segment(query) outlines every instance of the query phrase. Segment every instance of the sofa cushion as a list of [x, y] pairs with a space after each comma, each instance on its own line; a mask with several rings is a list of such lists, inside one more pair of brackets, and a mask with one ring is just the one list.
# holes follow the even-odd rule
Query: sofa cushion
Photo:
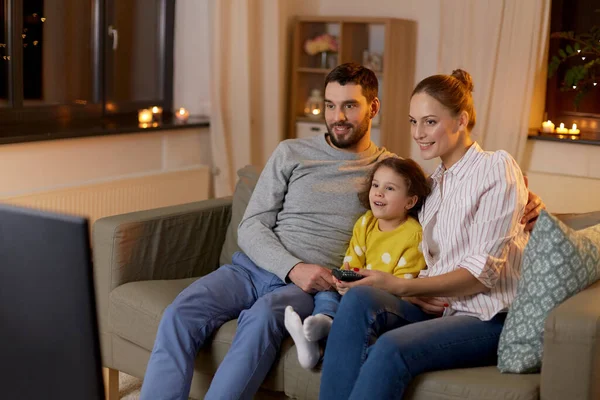
[[540, 216], [524, 253], [522, 271], [516, 297], [510, 309], [500, 338], [498, 353], [498, 368], [503, 372], [521, 373], [537, 371], [541, 368], [544, 324], [548, 314], [553, 308], [591, 284], [600, 278], [600, 224], [576, 232], [543, 210]]
[[[127, 283], [116, 288], [109, 294], [109, 324], [111, 332], [149, 351], [152, 351], [160, 320], [164, 311], [173, 301], [178, 294], [198, 278], [191, 278], [187, 279], [146, 281]], [[210, 376], [214, 374], [227, 353], [234, 337], [237, 326], [237, 319], [226, 323], [216, 332], [210, 344], [199, 352], [195, 365], [196, 370]], [[283, 363], [276, 362], [262, 386], [263, 388], [275, 391], [283, 391]], [[287, 338], [283, 343], [280, 353], [283, 358], [293, 345], [291, 338]], [[295, 358], [296, 351], [294, 347], [292, 354]]]
[[[164, 311], [180, 292], [198, 278], [189, 279], [133, 282], [119, 286], [110, 293], [109, 327], [113, 333], [151, 352], [160, 320]], [[417, 378], [408, 391], [413, 394], [406, 399], [537, 399], [539, 391], [539, 375], [502, 375], [495, 367], [489, 369], [472, 369], [436, 372], [425, 374]], [[317, 398], [320, 382], [320, 369], [309, 371], [300, 367], [293, 341], [289, 337], [284, 340], [278, 358], [261, 387], [273, 391], [284, 392], [291, 398]], [[224, 358], [232, 343], [237, 327], [237, 320], [226, 322], [216, 333], [209, 346], [201, 349], [196, 359], [195, 370], [209, 376], [213, 375]]]
[[241, 250], [237, 243], [237, 232], [238, 226], [242, 219], [260, 174], [257, 168], [251, 166], [247, 166], [237, 171], [239, 179], [236, 185], [232, 201], [232, 217], [227, 229], [225, 241], [222, 248], [219, 261], [221, 265], [230, 264], [234, 253]]
[[[457, 400], [461, 399], [478, 400], [535, 400], [539, 399], [540, 383], [540, 374], [516, 375], [501, 374], [495, 366], [479, 368], [459, 369], [431, 372], [419, 375], [411, 382], [404, 397], [405, 400]], [[295, 348], [290, 352], [285, 352], [284, 365], [284, 381], [285, 393], [288, 397], [298, 399], [318, 399], [321, 376], [319, 369], [309, 371], [302, 368], [297, 360]]]
[[152, 350], [160, 320], [164, 311], [180, 292], [199, 278], [189, 278], [187, 279], [146, 281], [132, 282], [119, 286], [112, 291], [109, 296], [109, 325], [112, 332], [148, 350]]

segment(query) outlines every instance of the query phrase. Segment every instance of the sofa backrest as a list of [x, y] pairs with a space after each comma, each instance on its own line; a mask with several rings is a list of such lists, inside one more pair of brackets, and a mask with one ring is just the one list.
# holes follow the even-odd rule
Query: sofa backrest
[[[253, 166], [247, 166], [237, 171], [239, 179], [236, 185], [232, 201], [232, 215], [230, 223], [227, 229], [225, 241], [220, 254], [219, 265], [230, 264], [234, 253], [240, 250], [237, 241], [237, 228], [241, 221], [253, 191], [260, 175], [259, 169]], [[600, 223], [600, 210], [595, 212], [576, 214], [559, 214], [555, 216], [568, 226], [575, 230], [583, 229]]]
[[237, 171], [239, 179], [236, 185], [232, 200], [232, 215], [229, 225], [227, 229], [225, 241], [222, 248], [219, 259], [220, 265], [230, 264], [234, 253], [240, 250], [237, 241], [237, 229], [242, 219], [247, 206], [260, 174], [259, 170], [252, 166], [247, 166]]

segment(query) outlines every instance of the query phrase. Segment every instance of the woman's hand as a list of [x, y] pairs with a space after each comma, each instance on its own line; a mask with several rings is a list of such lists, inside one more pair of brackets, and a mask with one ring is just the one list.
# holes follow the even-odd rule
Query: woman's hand
[[382, 271], [362, 269], [360, 268], [354, 268], [353, 271], [364, 276], [364, 278], [353, 282], [348, 282], [336, 281], [336, 287], [341, 294], [340, 290], [344, 290], [344, 294], [349, 289], [356, 286], [370, 286], [387, 291], [393, 294], [392, 288], [394, 281], [398, 281], [402, 279], [396, 277], [391, 274]]
[[443, 313], [445, 308], [448, 307], [448, 304], [436, 298], [428, 297], [404, 297], [403, 299], [419, 307], [426, 313], [433, 315], [441, 316]]
[[[528, 189], [528, 202], [525, 208], [521, 223], [526, 224], [525, 231], [532, 231], [535, 224], [542, 210], [546, 208], [545, 204], [543, 202], [539, 196], [532, 192]], [[527, 176], [524, 176], [525, 184], [527, 188], [528, 188], [528, 180]]]

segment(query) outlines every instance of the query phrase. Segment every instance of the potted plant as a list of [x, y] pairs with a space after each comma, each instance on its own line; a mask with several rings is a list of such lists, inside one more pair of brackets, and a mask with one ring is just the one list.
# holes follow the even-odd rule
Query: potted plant
[[568, 91], [572, 90], [577, 92], [574, 101], [576, 109], [584, 96], [591, 90], [596, 87], [600, 81], [600, 26], [593, 26], [588, 33], [576, 34], [572, 31], [566, 32], [555, 32], [550, 35], [550, 39], [563, 39], [568, 43], [565, 47], [558, 50], [558, 54], [553, 55], [548, 67], [548, 77], [551, 78], [558, 70], [563, 63], [567, 66], [562, 83], [561, 91]]

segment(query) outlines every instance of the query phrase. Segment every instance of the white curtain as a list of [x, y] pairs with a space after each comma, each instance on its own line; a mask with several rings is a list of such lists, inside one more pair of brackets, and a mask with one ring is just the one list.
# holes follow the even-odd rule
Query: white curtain
[[214, 186], [216, 197], [230, 195], [236, 180], [236, 171], [249, 163], [261, 168], [279, 142], [285, 137], [284, 125], [286, 75], [287, 29], [289, 22], [287, 16], [289, 12], [286, 2], [267, 0], [210, 0], [211, 26], [211, 127], [213, 163], [215, 167]]
[[522, 158], [529, 128], [541, 125], [544, 105], [550, 6], [550, 0], [456, 0], [441, 2], [441, 25], [438, 72], [448, 74], [459, 67], [467, 71], [473, 76], [475, 89], [473, 94], [477, 113], [477, 124], [473, 133], [484, 149], [489, 150], [503, 149], [511, 153], [518, 162]]

